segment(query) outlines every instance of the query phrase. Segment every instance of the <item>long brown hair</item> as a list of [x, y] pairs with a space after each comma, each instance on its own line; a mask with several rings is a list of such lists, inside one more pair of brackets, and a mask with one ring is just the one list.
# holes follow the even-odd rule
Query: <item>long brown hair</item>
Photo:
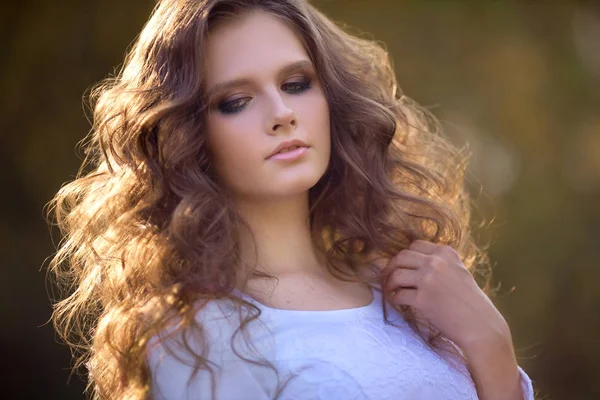
[[[160, 332], [170, 328], [177, 333], [189, 329], [203, 330], [195, 316], [209, 300], [224, 298], [249, 311], [238, 331], [260, 316], [260, 310], [232, 293], [237, 281], [247, 279], [240, 266], [237, 226], [244, 223], [224, 191], [215, 181], [204, 133], [206, 110], [203, 51], [209, 31], [219, 22], [251, 9], [266, 10], [287, 22], [299, 34], [315, 66], [330, 108], [332, 155], [326, 173], [309, 192], [310, 224], [315, 243], [326, 255], [331, 273], [343, 279], [374, 283], [380, 277], [363, 274], [361, 266], [372, 265], [376, 258], [389, 259], [418, 238], [452, 246], [458, 251], [468, 269], [486, 279], [483, 289], [489, 292], [489, 266], [484, 252], [474, 243], [470, 230], [470, 201], [463, 184], [468, 155], [445, 139], [437, 119], [403, 94], [398, 87], [388, 53], [379, 43], [351, 35], [303, 0], [161, 0], [131, 49], [119, 74], [98, 84], [92, 91], [93, 128], [84, 144], [86, 155], [76, 179], [63, 186], [48, 206], [64, 237], [49, 266], [65, 296], [55, 303], [52, 319], [61, 337], [72, 347], [77, 360], [74, 370], [85, 365], [90, 373], [87, 390], [95, 399], [147, 398], [152, 380], [147, 362], [148, 342]], [[443, 335], [430, 329], [423, 330], [416, 313], [403, 309], [410, 325], [436, 352], [444, 348]], [[196, 354], [198, 368], [211, 368], [201, 354]]]

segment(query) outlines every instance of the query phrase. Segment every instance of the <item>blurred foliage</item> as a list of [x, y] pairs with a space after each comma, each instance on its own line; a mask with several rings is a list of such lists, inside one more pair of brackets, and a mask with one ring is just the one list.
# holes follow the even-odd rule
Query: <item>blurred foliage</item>
[[[478, 233], [483, 243], [490, 242], [495, 281], [502, 284], [496, 303], [511, 326], [518, 357], [544, 399], [595, 399], [600, 397], [600, 343], [595, 336], [600, 327], [599, 255], [600, 191], [600, 9], [595, 2], [579, 2], [319, 0], [313, 3], [336, 21], [349, 24], [353, 32], [384, 42], [392, 54], [399, 83], [406, 94], [432, 110], [445, 124], [449, 137], [458, 144], [469, 143], [473, 153], [469, 179], [479, 216], [489, 221]], [[70, 363], [67, 348], [56, 343], [51, 325], [46, 323], [51, 313], [42, 265], [54, 249], [41, 211], [63, 182], [73, 178], [81, 161], [74, 148], [90, 129], [81, 98], [94, 83], [117, 70], [128, 47], [145, 22], [154, 4], [151, 0], [51, 1], [4, 2], [0, 7], [0, 32], [4, 40], [1, 65], [0, 174], [3, 189], [0, 237], [7, 250], [1, 287], [3, 365], [9, 394], [18, 391], [20, 398], [82, 398], [83, 383], [74, 378], [66, 385]]]

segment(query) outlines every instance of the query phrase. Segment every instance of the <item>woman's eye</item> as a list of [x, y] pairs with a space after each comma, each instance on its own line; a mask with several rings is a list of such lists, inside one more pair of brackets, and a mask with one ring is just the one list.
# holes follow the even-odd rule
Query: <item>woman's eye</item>
[[311, 86], [311, 81], [307, 79], [304, 80], [296, 82], [292, 82], [286, 83], [282, 85], [283, 90], [293, 93], [299, 93], [308, 90]]
[[218, 105], [218, 109], [220, 113], [227, 114], [231, 114], [239, 112], [251, 99], [247, 97], [240, 98], [227, 102], [223, 102]]

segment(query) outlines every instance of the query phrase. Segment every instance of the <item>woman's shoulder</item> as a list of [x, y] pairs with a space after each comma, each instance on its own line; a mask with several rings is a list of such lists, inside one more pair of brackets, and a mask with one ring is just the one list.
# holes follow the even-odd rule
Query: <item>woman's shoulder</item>
[[230, 299], [226, 298], [217, 299], [196, 301], [192, 306], [191, 315], [187, 322], [182, 316], [175, 316], [167, 326], [151, 337], [148, 343], [149, 351], [156, 349], [160, 352], [176, 349], [176, 353], [185, 352], [187, 346], [196, 351], [207, 345], [214, 352], [223, 353], [228, 351], [231, 340], [236, 334], [246, 313]]
[[240, 355], [247, 358], [250, 354], [242, 339], [244, 335], [235, 335], [240, 322], [236, 322], [238, 314], [235, 305], [229, 300], [219, 299], [193, 305], [195, 314], [193, 320], [197, 324], [184, 327], [173, 334], [176, 327], [172, 325], [155, 336], [148, 347], [148, 363], [151, 374], [151, 388], [154, 399], [177, 399], [192, 398], [200, 393], [207, 394], [213, 392], [212, 379], [216, 379], [216, 398], [239, 399], [244, 392], [256, 399], [270, 399], [265, 393], [260, 383], [266, 381], [255, 368], [251, 368], [251, 364], [244, 363]]

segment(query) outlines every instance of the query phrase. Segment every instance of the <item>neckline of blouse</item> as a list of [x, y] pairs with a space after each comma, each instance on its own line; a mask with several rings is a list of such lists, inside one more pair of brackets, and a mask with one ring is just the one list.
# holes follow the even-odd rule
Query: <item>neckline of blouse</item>
[[343, 309], [325, 310], [295, 310], [276, 308], [267, 306], [245, 293], [236, 288], [233, 289], [234, 294], [251, 303], [258, 307], [261, 311], [261, 312], [275, 316], [293, 316], [297, 317], [308, 316], [319, 316], [323, 317], [327, 316], [344, 315], [364, 315], [369, 313], [375, 307], [380, 306], [381, 298], [381, 293], [376, 289], [369, 287], [373, 298], [369, 304], [363, 306]]

